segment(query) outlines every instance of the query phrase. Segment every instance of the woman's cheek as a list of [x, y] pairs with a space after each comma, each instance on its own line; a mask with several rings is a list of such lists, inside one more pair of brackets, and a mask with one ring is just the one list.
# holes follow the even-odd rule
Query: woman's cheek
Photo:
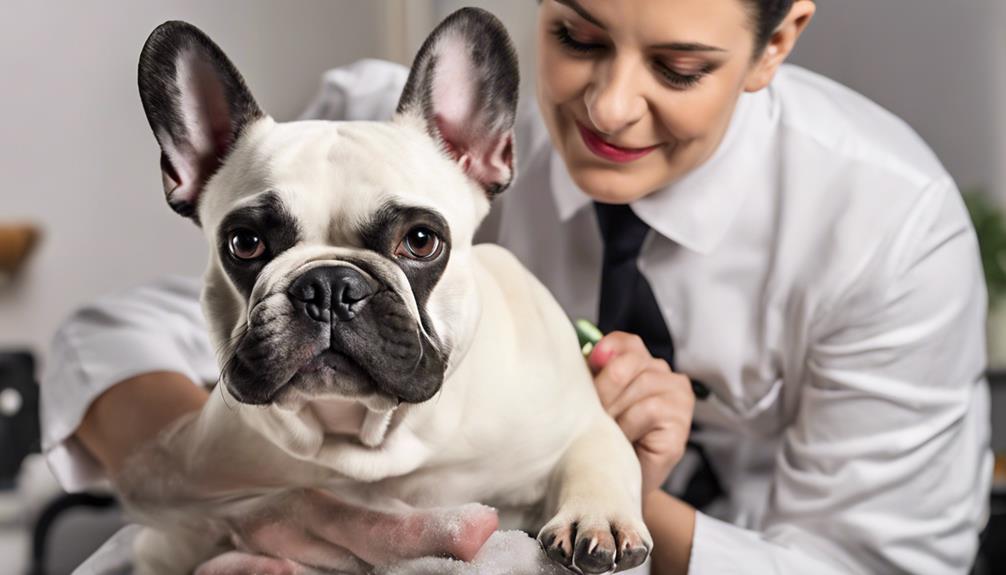
[[544, 89], [543, 94], [550, 105], [560, 105], [576, 98], [578, 94], [582, 94], [589, 82], [591, 71], [591, 62], [570, 58], [553, 49], [546, 49], [540, 62], [539, 80]]
[[733, 108], [728, 100], [724, 91], [715, 86], [705, 90], [695, 89], [689, 92], [668, 93], [656, 110], [660, 123], [677, 142], [687, 142], [704, 139], [708, 134], [720, 132], [732, 114]]

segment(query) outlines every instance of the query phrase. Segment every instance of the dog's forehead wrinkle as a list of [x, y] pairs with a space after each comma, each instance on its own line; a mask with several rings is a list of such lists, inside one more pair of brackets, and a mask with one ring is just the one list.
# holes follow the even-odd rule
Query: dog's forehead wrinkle
[[[455, 163], [441, 153], [426, 133], [406, 122], [345, 122], [303, 121], [284, 123], [270, 122], [269, 129], [260, 129], [248, 140], [245, 153], [228, 164], [240, 164], [231, 173], [244, 180], [239, 187], [270, 185], [290, 195], [292, 209], [305, 226], [305, 235], [313, 235], [320, 240], [329, 235], [329, 229], [343, 227], [333, 222], [343, 217], [357, 219], [389, 198], [399, 198], [403, 204], [419, 202], [434, 206], [450, 221], [458, 219], [452, 213], [463, 209], [462, 221], [474, 211], [473, 199], [481, 196], [480, 190], [470, 193], [470, 183]], [[256, 174], [250, 182], [248, 174]]]

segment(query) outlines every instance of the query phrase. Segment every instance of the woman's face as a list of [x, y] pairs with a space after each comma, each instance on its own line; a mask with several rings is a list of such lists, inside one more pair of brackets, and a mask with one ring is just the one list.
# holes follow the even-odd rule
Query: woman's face
[[754, 23], [743, 0], [543, 0], [538, 14], [538, 100], [554, 146], [560, 152], [575, 183], [593, 199], [609, 203], [628, 203], [679, 179], [711, 157], [724, 135], [741, 92], [752, 87], [754, 72]]

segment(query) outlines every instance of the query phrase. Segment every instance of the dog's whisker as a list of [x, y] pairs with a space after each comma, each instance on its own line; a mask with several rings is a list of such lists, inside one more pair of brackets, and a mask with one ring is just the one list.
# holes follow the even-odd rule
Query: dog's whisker
[[219, 392], [226, 406], [233, 411], [238, 406], [227, 402], [227, 396], [221, 387], [226, 384], [226, 377], [233, 365], [237, 360], [237, 350], [241, 347], [243, 342], [250, 332], [250, 324], [246, 321], [235, 330], [231, 337], [221, 343], [217, 350], [217, 354], [218, 358], [227, 357], [222, 362], [219, 379], [217, 387], [221, 388]]

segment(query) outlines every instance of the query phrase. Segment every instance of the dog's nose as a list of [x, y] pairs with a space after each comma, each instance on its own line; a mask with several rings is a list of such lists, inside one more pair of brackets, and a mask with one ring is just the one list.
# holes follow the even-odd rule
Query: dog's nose
[[312, 269], [304, 273], [291, 284], [287, 291], [288, 295], [295, 307], [315, 321], [324, 322], [330, 321], [330, 313], [335, 319], [346, 321], [353, 319], [375, 291], [365, 277], [354, 269], [347, 266], [324, 266]]

